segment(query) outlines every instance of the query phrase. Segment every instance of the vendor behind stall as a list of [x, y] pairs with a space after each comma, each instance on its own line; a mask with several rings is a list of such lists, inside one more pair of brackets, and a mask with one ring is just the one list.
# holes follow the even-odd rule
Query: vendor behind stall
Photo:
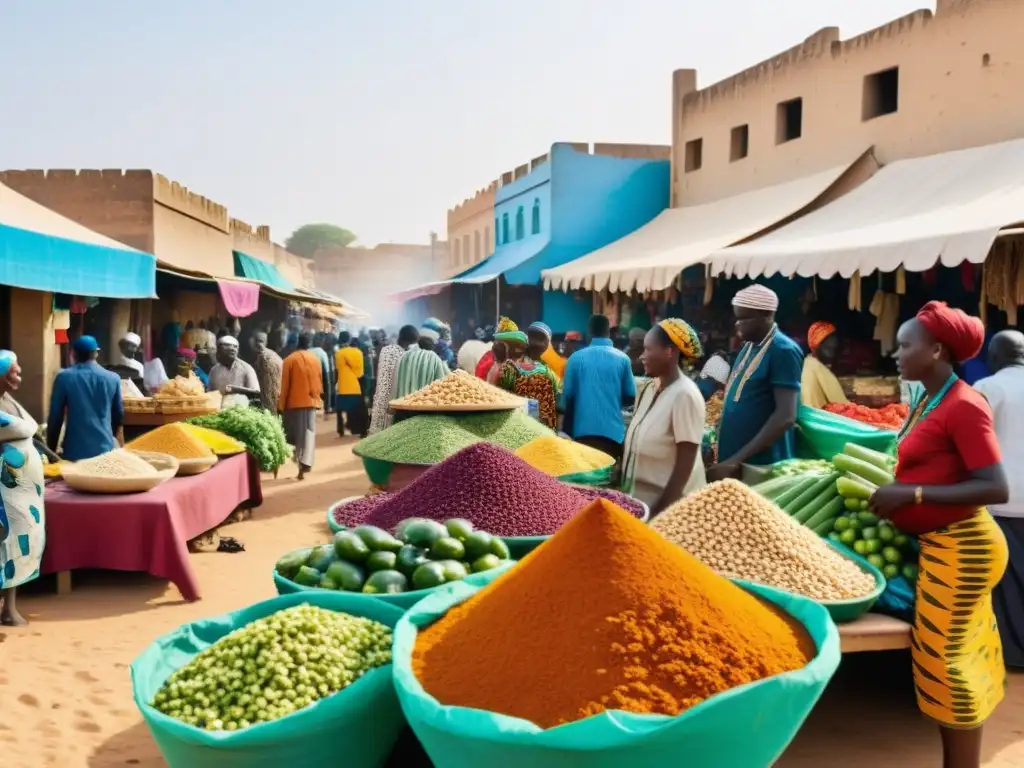
[[182, 347], [177, 350], [176, 355], [176, 375], [185, 378], [195, 377], [202, 383], [204, 388], [208, 389], [209, 385], [209, 376], [196, 365], [197, 353], [192, 349]]
[[208, 391], [219, 391], [223, 394], [222, 409], [238, 405], [248, 406], [250, 398], [260, 398], [260, 389], [256, 373], [252, 366], [238, 358], [239, 344], [235, 336], [223, 335], [217, 341], [217, 364], [213, 366], [209, 374]]
[[738, 292], [733, 299], [736, 332], [744, 342], [725, 389], [725, 399], [718, 439], [719, 463], [708, 471], [708, 480], [713, 481], [740, 476], [743, 464], [766, 465], [795, 456], [795, 426], [799, 402], [803, 354], [800, 346], [780, 331], [775, 321], [779, 300], [775, 292], [762, 285], [755, 284]]
[[144, 368], [143, 363], [136, 359], [142, 340], [138, 335], [132, 332], [128, 332], [118, 341], [118, 351], [112, 364], [106, 367], [111, 371], [117, 374], [121, 379], [132, 381], [140, 391], [145, 392], [147, 388], [144, 380]]
[[847, 403], [848, 400], [837, 378], [831, 369], [837, 357], [839, 341], [835, 326], [827, 322], [814, 322], [808, 330], [808, 345], [810, 352], [804, 360], [802, 372], [800, 393], [803, 404], [810, 407], [821, 409], [831, 403]]

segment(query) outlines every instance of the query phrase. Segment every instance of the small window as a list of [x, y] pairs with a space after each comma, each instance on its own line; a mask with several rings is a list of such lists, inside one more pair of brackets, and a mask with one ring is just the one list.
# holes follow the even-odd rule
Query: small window
[[519, 206], [516, 213], [515, 228], [516, 240], [522, 240], [525, 235], [525, 228], [524, 211], [523, 206]]
[[731, 131], [730, 144], [730, 161], [734, 162], [748, 156], [749, 146], [749, 125], [746, 124], [734, 127]]
[[532, 209], [531, 226], [531, 234], [539, 234], [541, 230], [541, 211], [539, 198], [535, 198]]
[[480, 231], [474, 231], [474, 246], [473, 257], [474, 263], [481, 259], [481, 235]]
[[862, 120], [866, 121], [885, 115], [898, 112], [899, 76], [898, 66], [885, 70], [864, 77], [862, 115]]
[[467, 264], [471, 262], [471, 257], [469, 235], [467, 234], [462, 236], [462, 251], [463, 259]]
[[495, 246], [499, 245], [501, 244], [500, 235], [500, 231], [499, 220], [497, 216], [495, 216], [494, 227], [494, 234], [496, 241]]
[[507, 245], [510, 241], [509, 234], [509, 214], [505, 212], [502, 216], [502, 243]]
[[684, 170], [687, 173], [699, 170], [702, 166], [702, 148], [703, 140], [699, 138], [686, 142], [685, 147]]
[[776, 144], [782, 144], [800, 138], [802, 134], [802, 98], [798, 98], [779, 103], [777, 107]]
[[489, 253], [493, 251], [493, 247], [491, 241], [491, 230], [489, 226], [485, 227], [484, 234], [484, 252]]
[[458, 238], [455, 238], [453, 244], [453, 260], [455, 265], [458, 266], [461, 262], [461, 255], [460, 242]]

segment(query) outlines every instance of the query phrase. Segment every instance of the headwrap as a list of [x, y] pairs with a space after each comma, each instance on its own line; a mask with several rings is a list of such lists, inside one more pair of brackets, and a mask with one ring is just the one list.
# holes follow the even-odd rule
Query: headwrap
[[921, 308], [916, 317], [938, 342], [942, 343], [950, 352], [956, 363], [962, 363], [976, 356], [983, 347], [985, 339], [985, 326], [979, 318], [971, 316], [958, 309], [951, 308], [944, 302], [930, 301]]
[[528, 326], [527, 332], [535, 331], [545, 334], [550, 341], [552, 335], [552, 331], [550, 327], [544, 323], [539, 321], [535, 321]]
[[231, 346], [236, 348], [240, 345], [238, 341], [234, 336], [227, 335], [220, 337], [217, 341], [217, 346]]
[[577, 331], [569, 331], [565, 334], [564, 339], [566, 341], [582, 341], [583, 337], [581, 333]]
[[734, 294], [731, 306], [763, 311], [773, 312], [778, 309], [779, 301], [777, 294], [769, 288], [759, 284], [754, 284]]
[[715, 354], [707, 360], [700, 373], [700, 377], [711, 379], [723, 385], [727, 383], [731, 368], [728, 362], [722, 356]]
[[691, 326], [682, 319], [674, 318], [668, 318], [658, 323], [661, 329], [665, 331], [672, 343], [677, 347], [684, 358], [692, 360], [700, 358], [702, 354], [702, 347], [698, 336]]
[[435, 343], [440, 339], [439, 333], [435, 330], [425, 326], [419, 330], [419, 334], [421, 338], [426, 338]]
[[506, 317], [502, 317], [498, 324], [498, 329], [494, 336], [496, 341], [519, 343], [524, 346], [528, 345], [528, 339], [526, 334], [519, 330], [517, 325], [510, 319]]
[[17, 361], [17, 355], [13, 351], [7, 350], [0, 350], [0, 376], [6, 376], [9, 372], [11, 368]]
[[449, 325], [438, 319], [433, 317], [431, 317], [423, 322], [423, 327], [431, 330], [437, 333], [439, 338], [447, 342], [451, 342], [451, 330]]
[[836, 327], [828, 322], [820, 321], [812, 324], [808, 331], [808, 345], [811, 352], [815, 352], [822, 343], [830, 336], [836, 332]]
[[186, 347], [182, 347], [177, 350], [176, 355], [181, 358], [188, 360], [193, 361], [195, 360], [197, 356], [195, 351]]
[[137, 346], [141, 346], [142, 341], [140, 336], [133, 332], [127, 332], [121, 339], [121, 341], [125, 341]]

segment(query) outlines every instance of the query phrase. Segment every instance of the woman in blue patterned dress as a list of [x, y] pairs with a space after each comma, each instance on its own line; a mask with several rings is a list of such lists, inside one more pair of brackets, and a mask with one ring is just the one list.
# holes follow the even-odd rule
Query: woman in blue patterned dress
[[37, 422], [11, 395], [21, 384], [21, 370], [14, 352], [0, 349], [0, 603], [0, 624], [8, 626], [24, 626], [28, 622], [16, 611], [16, 587], [37, 578], [45, 543], [45, 525], [43, 495], [44, 479], [42, 461], [32, 442], [38, 428]]

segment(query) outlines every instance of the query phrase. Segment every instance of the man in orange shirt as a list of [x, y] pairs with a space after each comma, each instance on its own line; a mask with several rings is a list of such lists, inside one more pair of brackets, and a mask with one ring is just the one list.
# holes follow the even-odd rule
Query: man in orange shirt
[[282, 414], [287, 441], [294, 446], [296, 462], [299, 466], [298, 480], [303, 480], [306, 473], [312, 469], [315, 457], [316, 415], [323, 402], [323, 381], [321, 363], [310, 350], [314, 334], [304, 332], [299, 336], [297, 350], [284, 359], [281, 377], [281, 390], [277, 407]]

